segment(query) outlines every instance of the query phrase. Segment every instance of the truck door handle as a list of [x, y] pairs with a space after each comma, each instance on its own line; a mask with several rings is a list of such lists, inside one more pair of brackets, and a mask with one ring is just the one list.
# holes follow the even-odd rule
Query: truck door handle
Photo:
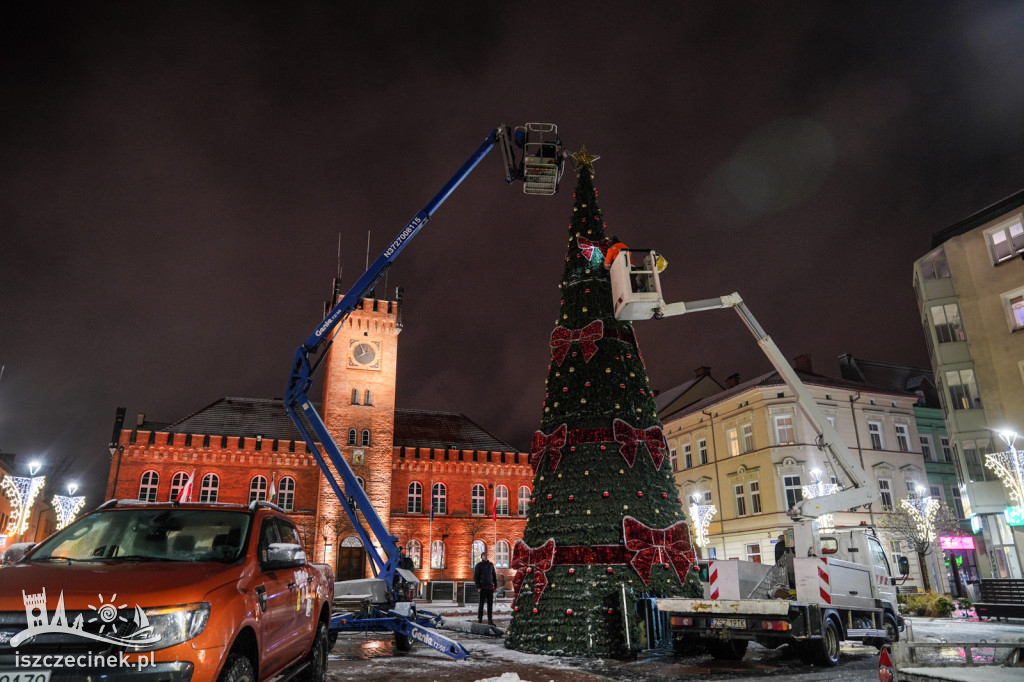
[[848, 593], [852, 595], [857, 595], [858, 593], [858, 591], [854, 590], [852, 590]]
[[256, 597], [260, 607], [261, 612], [265, 612], [267, 605], [266, 590], [265, 586], [260, 585], [255, 588]]

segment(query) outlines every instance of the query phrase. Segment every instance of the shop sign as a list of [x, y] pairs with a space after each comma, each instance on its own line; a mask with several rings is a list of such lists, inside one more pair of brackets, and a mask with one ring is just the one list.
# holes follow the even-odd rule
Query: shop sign
[[1008, 525], [1013, 526], [1024, 526], [1024, 506], [1017, 506], [1013, 507], [1009, 507], [1004, 510], [1004, 516]]
[[973, 550], [975, 547], [973, 537], [967, 536], [939, 536], [939, 541], [940, 547], [944, 550]]

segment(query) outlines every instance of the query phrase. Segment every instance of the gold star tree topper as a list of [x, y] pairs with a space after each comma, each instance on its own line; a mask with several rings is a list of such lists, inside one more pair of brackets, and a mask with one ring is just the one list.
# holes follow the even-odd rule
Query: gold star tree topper
[[593, 162], [599, 159], [600, 156], [590, 154], [584, 144], [579, 151], [571, 154], [572, 157], [577, 164], [577, 168], [581, 167], [589, 169], [589, 170], [593, 176], [594, 172]]

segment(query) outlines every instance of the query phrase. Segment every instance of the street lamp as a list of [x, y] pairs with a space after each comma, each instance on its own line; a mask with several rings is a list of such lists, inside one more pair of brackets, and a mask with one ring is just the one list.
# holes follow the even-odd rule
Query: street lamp
[[[811, 475], [814, 481], [812, 485], [806, 485], [802, 487], [804, 498], [809, 499], [821, 497], [833, 494], [839, 491], [840, 487], [834, 483], [823, 483], [821, 480], [822, 471], [817, 468], [811, 470]], [[829, 533], [835, 531], [832, 513], [823, 514], [816, 518], [819, 531]]]
[[985, 465], [997, 474], [1008, 491], [1008, 496], [1013, 506], [1024, 507], [1024, 453], [1017, 450], [1014, 446], [1018, 433], [1009, 430], [1000, 432], [1000, 436], [1007, 445], [1007, 451], [987, 454]]
[[717, 513], [717, 508], [712, 504], [701, 504], [702, 497], [696, 493], [691, 498], [693, 503], [690, 505], [689, 510], [693, 525], [694, 535], [697, 545], [701, 547], [707, 547], [709, 543], [707, 533], [707, 529], [713, 516]]

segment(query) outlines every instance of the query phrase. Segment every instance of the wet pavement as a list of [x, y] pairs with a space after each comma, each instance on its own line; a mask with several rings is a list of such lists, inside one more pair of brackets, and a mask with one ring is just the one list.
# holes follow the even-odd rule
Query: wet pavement
[[[744, 659], [738, 662], [718, 661], [705, 654], [678, 656], [667, 650], [646, 651], [632, 661], [543, 656], [505, 649], [503, 639], [457, 632], [444, 631], [470, 650], [470, 659], [455, 661], [417, 643], [409, 653], [396, 651], [391, 636], [380, 633], [343, 633], [330, 655], [328, 680], [381, 680], [523, 682], [603, 681], [646, 682], [695, 678], [718, 681], [784, 677], [803, 680], [835, 680], [841, 682], [876, 682], [878, 652], [874, 647], [843, 643], [840, 665], [834, 669], [805, 665], [784, 646], [771, 651], [752, 643]], [[916, 638], [956, 640], [966, 636], [972, 639], [1024, 638], [1024, 621], [985, 623], [964, 619], [914, 619], [913, 624]], [[454, 606], [448, 609], [435, 607], [435, 611], [464, 620], [474, 619], [468, 608]], [[510, 614], [495, 613], [495, 622], [499, 627], [507, 625]]]

